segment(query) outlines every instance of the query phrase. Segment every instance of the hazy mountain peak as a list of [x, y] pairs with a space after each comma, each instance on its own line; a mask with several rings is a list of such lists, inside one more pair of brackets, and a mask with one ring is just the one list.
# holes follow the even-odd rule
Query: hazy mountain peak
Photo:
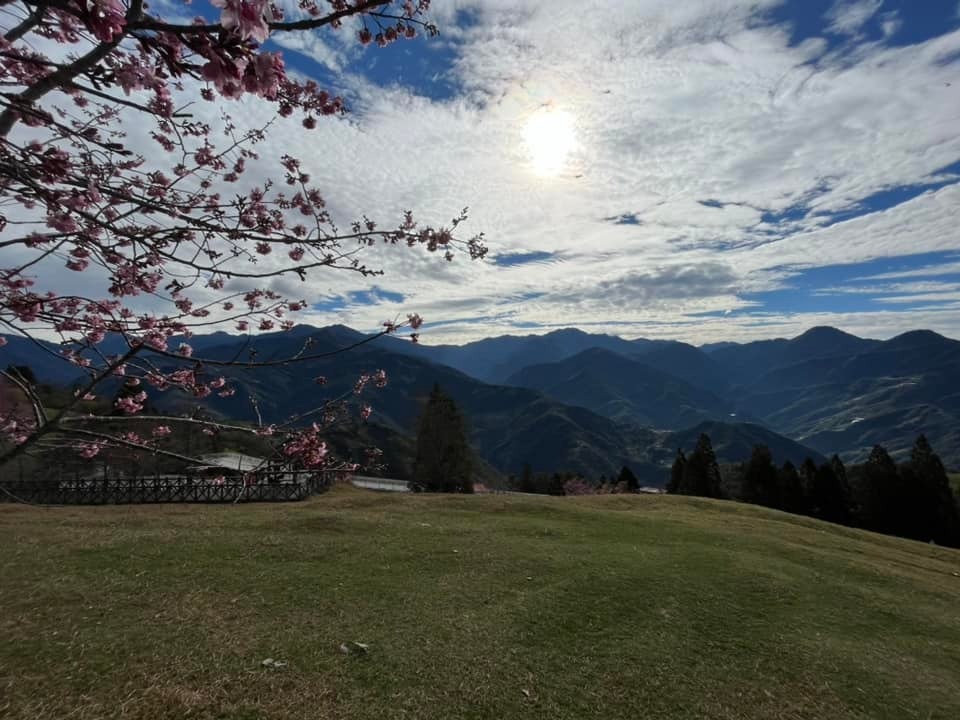
[[946, 343], [954, 342], [942, 335], [931, 330], [923, 329], [919, 329], [903, 333], [886, 342], [887, 345], [909, 346]]

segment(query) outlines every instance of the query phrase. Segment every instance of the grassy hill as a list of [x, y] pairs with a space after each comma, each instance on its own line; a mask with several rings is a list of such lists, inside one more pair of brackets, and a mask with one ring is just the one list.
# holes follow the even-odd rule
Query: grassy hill
[[[606, 496], [589, 498], [393, 496], [339, 489], [324, 497], [292, 505], [65, 508], [0, 507], [0, 605], [0, 716], [95, 718], [377, 718], [946, 718], [960, 717], [960, 553], [737, 504], [658, 496]], [[344, 655], [337, 648], [345, 640], [370, 643], [367, 655]], [[263, 667], [266, 657], [288, 663], [282, 668]]]

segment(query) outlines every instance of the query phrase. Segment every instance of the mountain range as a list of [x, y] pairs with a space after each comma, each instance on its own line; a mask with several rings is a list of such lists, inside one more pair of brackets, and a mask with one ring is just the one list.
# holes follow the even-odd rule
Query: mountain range
[[[646, 484], [662, 484], [677, 448], [690, 449], [701, 431], [711, 435], [720, 461], [742, 461], [756, 442], [769, 445], [777, 462], [838, 454], [848, 461], [860, 461], [875, 443], [884, 444], [894, 455], [906, 452], [919, 432], [925, 432], [948, 466], [960, 468], [960, 343], [928, 331], [914, 331], [886, 341], [864, 339], [823, 326], [794, 338], [696, 347], [679, 341], [631, 340], [567, 329], [541, 335], [495, 337], [459, 346], [414, 344], [396, 337], [382, 337], [329, 357], [253, 370], [235, 365], [226, 374], [238, 391], [233, 397], [204, 400], [206, 411], [239, 420], [252, 420], [258, 411], [264, 422], [280, 422], [318, 407], [325, 399], [347, 395], [360, 373], [383, 368], [390, 379], [386, 388], [367, 390], [377, 437], [412, 436], [422, 400], [436, 382], [464, 409], [476, 454], [499, 472], [516, 473], [527, 462], [537, 471], [575, 471], [591, 477], [615, 474], [623, 464], [632, 468]], [[294, 356], [308, 343], [310, 355], [351, 347], [368, 337], [342, 325], [323, 328], [299, 326], [288, 332], [239, 337], [223, 333], [190, 338], [196, 355], [209, 359], [268, 359]], [[77, 379], [76, 368], [56, 358], [57, 346], [10, 336], [0, 351], [0, 366], [29, 365], [41, 382], [66, 386]], [[197, 402], [172, 393], [154, 394], [150, 401], [163, 410], [182, 413]], [[394, 460], [395, 472], [406, 473], [409, 462]], [[409, 449], [410, 442], [388, 441], [391, 447]], [[327, 385], [317, 385], [317, 376], [327, 377]]]

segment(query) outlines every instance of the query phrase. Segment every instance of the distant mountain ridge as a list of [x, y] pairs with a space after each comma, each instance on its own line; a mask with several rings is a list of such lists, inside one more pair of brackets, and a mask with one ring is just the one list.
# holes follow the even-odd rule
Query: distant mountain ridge
[[[693, 445], [683, 433], [713, 422], [717, 432], [733, 433], [723, 446], [741, 452], [762, 425], [770, 443], [782, 445], [785, 454], [797, 453], [785, 443], [795, 442], [802, 452], [838, 453], [848, 460], [861, 459], [876, 442], [896, 453], [906, 452], [918, 433], [925, 432], [948, 466], [960, 468], [960, 343], [929, 331], [913, 331], [886, 341], [864, 339], [827, 327], [814, 328], [793, 339], [713, 344], [705, 350], [677, 341], [631, 340], [568, 329], [537, 336], [491, 338], [461, 346], [417, 345], [395, 337], [373, 338], [343, 326], [298, 326], [288, 332], [239, 337], [220, 332], [190, 339], [197, 355], [215, 359], [277, 359], [297, 354], [309, 342], [308, 355], [360, 345], [333, 357], [252, 372], [233, 367], [228, 373], [242, 390], [234, 398], [211, 400], [210, 410], [232, 417], [249, 417], [251, 396], [257, 399], [261, 413], [272, 422], [306, 410], [326, 394], [347, 393], [359, 372], [384, 367], [392, 379], [388, 388], [371, 397], [376, 421], [394, 432], [411, 434], [420, 398], [437, 381], [460, 403], [472, 424], [472, 440], [480, 455], [503, 472], [514, 472], [527, 461], [538, 470], [575, 470], [593, 476], [617, 471], [622, 463], [656, 476], [678, 447]], [[0, 349], [0, 365], [29, 364], [42, 382], [67, 385], [78, 377], [77, 368], [55, 357], [59, 347], [8, 336], [9, 343]], [[193, 402], [169, 395], [157, 399], [167, 410]], [[322, 393], [312, 378], [324, 374], [331, 383]]]
[[615, 420], [666, 429], [680, 429], [707, 420], [720, 420], [735, 416], [732, 406], [712, 393], [642, 362], [649, 355], [641, 355], [638, 360], [599, 348], [591, 348], [560, 362], [529, 366], [507, 378], [506, 384], [538, 390], [567, 404], [582, 406]]

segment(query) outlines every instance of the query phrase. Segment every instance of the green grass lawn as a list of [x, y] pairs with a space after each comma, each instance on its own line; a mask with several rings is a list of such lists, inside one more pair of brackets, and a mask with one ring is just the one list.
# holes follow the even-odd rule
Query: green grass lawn
[[[960, 553], [731, 503], [651, 496], [573, 498], [397, 496], [339, 489], [305, 503], [249, 506], [141, 506], [86, 508], [0, 507], [0, 718], [271, 718], [437, 718], [827, 718], [960, 718]], [[346, 640], [370, 643], [367, 655], [343, 655], [337, 647]], [[265, 657], [288, 663], [280, 669], [261, 666]]]

